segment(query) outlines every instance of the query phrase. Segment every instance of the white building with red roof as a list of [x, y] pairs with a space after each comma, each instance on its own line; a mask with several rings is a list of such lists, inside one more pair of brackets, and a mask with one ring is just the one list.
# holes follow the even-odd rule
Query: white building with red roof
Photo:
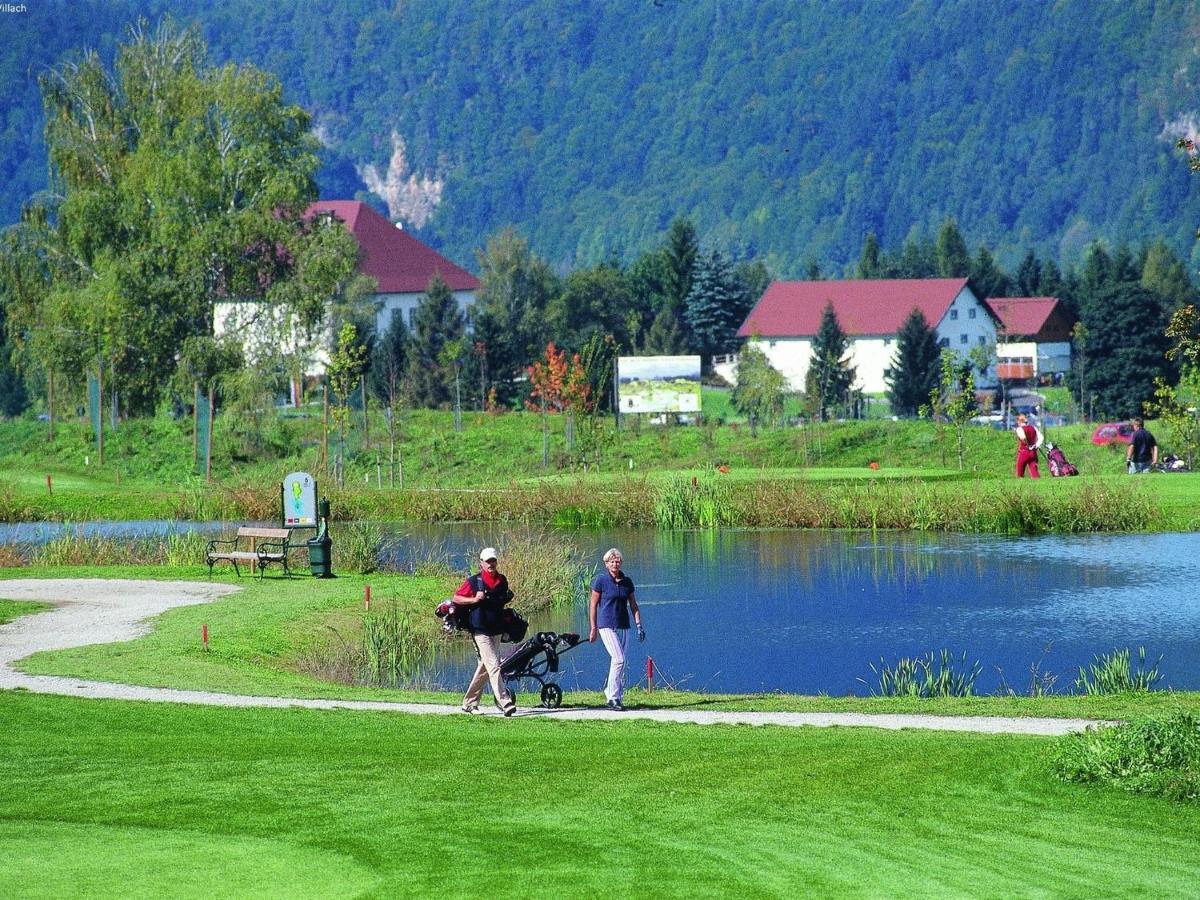
[[1024, 380], [1058, 376], [1069, 371], [1071, 364], [1071, 335], [1073, 324], [1056, 297], [1019, 297], [1015, 298], [988, 298], [985, 302], [1000, 322], [997, 350], [997, 368], [999, 377], [1006, 380]]
[[[374, 296], [377, 334], [383, 335], [395, 315], [404, 315], [406, 325], [411, 325], [414, 311], [434, 276], [439, 275], [447, 283], [464, 315], [473, 304], [480, 284], [475, 277], [411, 235], [391, 223], [367, 204], [359, 201], [334, 200], [314, 202], [307, 210], [308, 216], [328, 216], [341, 222], [357, 240], [360, 248], [359, 271], [375, 280], [377, 287]], [[248, 357], [264, 357], [281, 346], [303, 358], [303, 371], [306, 376], [322, 376], [329, 362], [329, 351], [333, 338], [329, 325], [313, 339], [300, 336], [277, 311], [267, 313], [266, 328], [255, 324], [263, 322], [264, 308], [254, 300], [228, 300], [214, 305], [214, 330], [216, 334], [238, 333]], [[299, 385], [292, 384], [292, 397], [299, 398]]]
[[354, 236], [363, 251], [358, 270], [376, 281], [377, 333], [382, 336], [397, 313], [404, 316], [405, 324], [411, 326], [413, 315], [432, 278], [438, 274], [452, 291], [464, 315], [473, 304], [480, 283], [474, 276], [411, 235], [393, 224], [367, 204], [359, 201], [333, 200], [314, 203], [308, 208], [309, 215], [329, 215], [342, 222]]
[[[897, 333], [914, 309], [919, 309], [938, 335], [940, 345], [967, 354], [973, 347], [995, 347], [997, 324], [992, 312], [971, 291], [966, 278], [951, 279], [834, 280], [824, 281], [781, 281], [772, 283], [739, 329], [738, 336], [759, 348], [797, 391], [803, 390], [813, 345], [826, 306], [830, 303], [849, 344], [849, 361], [856, 371], [855, 387], [870, 395], [887, 391], [886, 378], [895, 362]], [[991, 372], [978, 378], [982, 387], [990, 380]]]

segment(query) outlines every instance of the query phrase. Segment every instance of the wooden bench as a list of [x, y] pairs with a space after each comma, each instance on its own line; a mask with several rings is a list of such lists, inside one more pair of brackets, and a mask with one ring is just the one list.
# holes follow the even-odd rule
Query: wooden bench
[[222, 560], [231, 562], [240, 578], [239, 562], [249, 563], [251, 574], [257, 568], [260, 579], [270, 563], [281, 563], [285, 576], [291, 576], [288, 559], [291, 533], [289, 529], [256, 527], [239, 527], [233, 540], [210, 540], [206, 553], [206, 560], [211, 578], [214, 563]]

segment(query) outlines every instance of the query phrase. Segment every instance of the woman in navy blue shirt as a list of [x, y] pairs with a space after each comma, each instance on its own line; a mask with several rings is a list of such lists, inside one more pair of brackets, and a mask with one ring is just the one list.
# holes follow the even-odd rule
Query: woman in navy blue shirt
[[630, 611], [641, 642], [645, 639], [639, 608], [634, 596], [634, 582], [621, 571], [622, 556], [618, 549], [612, 548], [604, 554], [605, 571], [597, 575], [592, 584], [589, 612], [590, 629], [588, 642], [595, 642], [598, 634], [610, 656], [610, 666], [605, 692], [608, 709], [623, 710], [622, 699], [626, 652], [630, 627]]

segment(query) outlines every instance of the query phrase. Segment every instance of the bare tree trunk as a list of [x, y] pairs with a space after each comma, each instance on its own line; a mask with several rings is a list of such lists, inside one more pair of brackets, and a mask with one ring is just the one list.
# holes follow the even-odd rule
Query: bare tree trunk
[[209, 414], [207, 426], [207, 441], [205, 467], [205, 474], [206, 480], [211, 480], [212, 443], [215, 407], [215, 388], [210, 384], [208, 394], [208, 402]]
[[199, 415], [199, 384], [195, 381], [193, 392], [193, 456], [191, 470], [193, 473], [197, 464]]
[[103, 371], [101, 366], [97, 372], [97, 405], [96, 416], [98, 448], [98, 464], [102, 466], [104, 463], [104, 440], [103, 417]]
[[363, 443], [364, 449], [370, 446], [369, 426], [368, 405], [368, 395], [366, 387], [366, 378], [364, 377], [360, 381], [363, 419]]
[[328, 384], [322, 385], [323, 419], [322, 448], [322, 462], [321, 467], [328, 475], [329, 467], [328, 445], [329, 423], [329, 411]]
[[48, 378], [48, 392], [47, 403], [49, 434], [49, 439], [52, 444], [54, 440], [55, 412], [54, 401], [54, 379], [52, 370], [48, 370], [47, 374]]

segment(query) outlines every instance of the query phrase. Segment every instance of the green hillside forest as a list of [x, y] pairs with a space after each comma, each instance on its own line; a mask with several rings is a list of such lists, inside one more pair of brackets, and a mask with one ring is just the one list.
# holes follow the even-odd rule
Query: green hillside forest
[[611, 258], [627, 261], [657, 241], [676, 216], [690, 217], [703, 244], [764, 261], [775, 275], [800, 277], [812, 263], [829, 275], [851, 270], [870, 231], [888, 248], [954, 217], [970, 246], [987, 246], [1010, 269], [1029, 248], [1063, 265], [1077, 265], [1088, 243], [1133, 244], [1162, 237], [1195, 268], [1200, 189], [1173, 145], [1200, 121], [1199, 4], [1164, 0], [877, 0], [873, 2], [683, 0], [419, 0], [224, 0], [44, 0], [0, 16], [0, 224], [16, 221], [22, 201], [48, 185], [38, 74], [85, 47], [109, 60], [138, 16], [198, 25], [215, 61], [253, 62], [281, 79], [288, 100], [310, 109], [325, 149], [319, 187], [324, 197], [363, 197], [468, 267], [488, 235], [511, 223], [561, 272]]

